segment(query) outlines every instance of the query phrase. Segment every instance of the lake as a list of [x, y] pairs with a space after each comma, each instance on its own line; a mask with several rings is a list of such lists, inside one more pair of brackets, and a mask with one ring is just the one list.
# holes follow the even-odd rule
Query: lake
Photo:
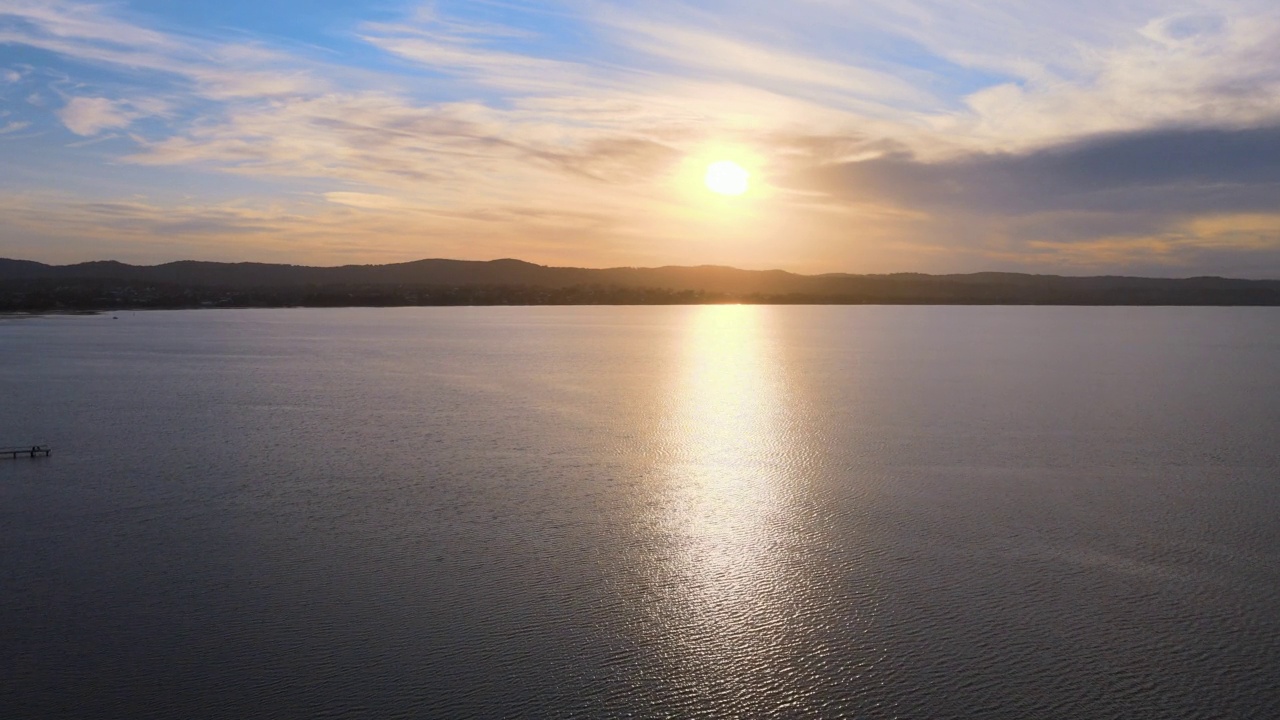
[[0, 320], [0, 445], [50, 443], [52, 458], [0, 460], [0, 717], [166, 717], [951, 718], [1280, 718], [1280, 309], [1176, 308], [699, 306], [222, 310]]

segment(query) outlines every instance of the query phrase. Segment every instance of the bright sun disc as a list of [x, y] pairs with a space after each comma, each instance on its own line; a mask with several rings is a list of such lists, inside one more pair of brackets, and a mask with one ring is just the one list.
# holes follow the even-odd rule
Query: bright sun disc
[[705, 176], [705, 185], [713, 192], [724, 195], [740, 195], [748, 191], [750, 174], [743, 167], [732, 161], [719, 161], [708, 166]]

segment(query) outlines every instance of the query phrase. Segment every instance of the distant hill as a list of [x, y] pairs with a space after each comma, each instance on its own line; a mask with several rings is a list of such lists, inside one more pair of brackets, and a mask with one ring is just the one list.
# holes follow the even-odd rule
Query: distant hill
[[537, 304], [714, 302], [740, 301], [802, 303], [1157, 305], [1280, 305], [1280, 280], [1244, 280], [1209, 277], [1174, 279], [1111, 276], [1075, 277], [990, 272], [955, 275], [894, 274], [884, 275], [829, 274], [808, 276], [781, 271], [751, 271], [719, 266], [593, 269], [542, 266], [518, 260], [468, 261], [433, 259], [394, 264], [315, 267], [273, 264], [182, 261], [153, 266], [135, 266], [109, 260], [61, 266], [0, 258], [0, 309], [99, 308], [122, 306], [186, 307], [214, 305], [257, 306], [302, 305]]

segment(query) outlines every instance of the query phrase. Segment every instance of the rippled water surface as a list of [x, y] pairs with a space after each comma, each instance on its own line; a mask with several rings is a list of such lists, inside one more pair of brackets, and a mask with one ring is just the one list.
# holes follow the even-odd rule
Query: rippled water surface
[[52, 458], [0, 461], [0, 717], [435, 717], [1280, 718], [1280, 312], [1261, 308], [717, 307], [645, 308], [468, 308], [165, 312], [0, 321], [0, 445], [50, 442]]

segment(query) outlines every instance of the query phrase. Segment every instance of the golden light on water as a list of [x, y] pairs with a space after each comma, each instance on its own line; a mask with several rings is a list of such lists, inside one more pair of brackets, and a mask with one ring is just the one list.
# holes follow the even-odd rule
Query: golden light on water
[[[672, 429], [679, 433], [678, 465], [672, 468], [697, 511], [684, 518], [694, 539], [714, 541], [710, 549], [727, 550], [723, 542], [744, 542], [747, 534], [758, 532], [773, 508], [770, 496], [773, 488], [762, 459], [779, 441], [778, 415], [785, 401], [779, 396], [778, 380], [771, 348], [763, 330], [760, 306], [712, 306], [697, 307], [689, 322], [679, 407], [673, 413]], [[703, 556], [699, 562], [734, 561], [738, 558]]]
[[732, 695], [741, 683], [751, 683], [753, 674], [770, 672], [772, 654], [788, 644], [787, 606], [794, 601], [788, 546], [796, 513], [793, 501], [797, 453], [803, 456], [805, 445], [793, 428], [794, 411], [768, 309], [757, 306], [705, 306], [689, 309], [681, 344], [683, 355], [674, 383], [664, 435], [669, 449], [663, 475], [667, 484], [657, 524], [663, 527], [675, 555], [667, 585], [673, 589], [660, 609], [670, 633], [672, 656], [681, 660], [680, 676], [698, 690]]

